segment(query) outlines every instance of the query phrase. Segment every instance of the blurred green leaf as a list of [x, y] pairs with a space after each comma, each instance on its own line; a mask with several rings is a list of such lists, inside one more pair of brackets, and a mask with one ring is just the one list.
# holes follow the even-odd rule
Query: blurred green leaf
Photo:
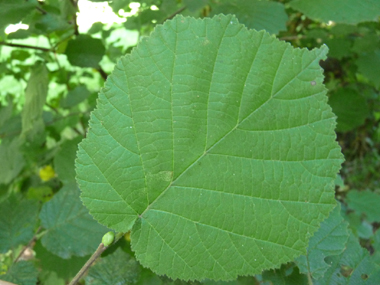
[[21, 171], [25, 165], [25, 161], [23, 155], [20, 151], [20, 147], [23, 142], [20, 138], [16, 137], [12, 139], [3, 139], [0, 144], [0, 183], [7, 184], [11, 182]]
[[34, 10], [37, 3], [36, 0], [27, 1], [23, 0], [0, 0], [0, 30], [4, 29], [7, 25], [11, 24], [15, 24], [19, 22], [26, 16]]
[[300, 269], [300, 272], [304, 274], [309, 274], [315, 279], [321, 278], [329, 267], [329, 265], [324, 261], [327, 256], [337, 255], [343, 252], [344, 249], [349, 236], [347, 228], [348, 226], [347, 222], [345, 222], [340, 213], [340, 204], [332, 211], [327, 219], [321, 223], [321, 226], [311, 239], [310, 239], [306, 255], [303, 255], [295, 259], [297, 265]]
[[343, 38], [332, 38], [334, 39], [329, 39], [325, 41], [325, 43], [329, 48], [329, 57], [333, 57], [338, 59], [342, 59], [342, 58], [350, 55], [351, 53], [350, 48], [351, 50], [352, 43], [350, 40]]
[[327, 0], [293, 0], [289, 3], [291, 7], [303, 13], [308, 17], [314, 20], [328, 23], [330, 20], [338, 23], [356, 24], [367, 21], [377, 21], [380, 14], [380, 2], [377, 0], [333, 0], [335, 1]]
[[14, 283], [18, 285], [36, 285], [37, 283], [38, 270], [35, 267], [32, 262], [28, 261], [20, 261], [15, 264], [13, 264], [5, 275], [0, 275], [0, 280], [2, 280]]
[[334, 112], [337, 116], [337, 131], [345, 132], [353, 129], [363, 124], [365, 120], [369, 114], [368, 106], [365, 98], [352, 89], [346, 88], [340, 88], [329, 97], [329, 104]]
[[349, 212], [343, 217], [349, 222], [349, 226], [354, 235], [357, 237], [365, 239], [370, 239], [373, 235], [373, 226], [361, 217], [359, 213], [355, 212]]
[[286, 24], [288, 17], [285, 11], [285, 6], [281, 3], [268, 1], [248, 0], [234, 0], [232, 1], [220, 1], [220, 3], [214, 4], [211, 15], [216, 15], [221, 13], [226, 14], [235, 14], [239, 21], [247, 26], [247, 28], [259, 30], [263, 30], [263, 29], [272, 34], [277, 34], [281, 31], [286, 31]]
[[377, 34], [373, 33], [374, 34], [369, 34], [359, 38], [355, 39], [354, 46], [353, 44], [352, 50], [358, 53], [369, 53], [373, 52], [379, 48], [380, 44], [380, 38]]
[[89, 91], [85, 85], [79, 85], [73, 89], [68, 92], [66, 96], [62, 100], [61, 98], [60, 104], [62, 108], [70, 108], [80, 103], [86, 99], [90, 96], [90, 92]]
[[33, 249], [36, 253], [36, 258], [39, 260], [42, 270], [46, 272], [55, 272], [60, 279], [68, 280], [72, 278], [76, 275], [86, 262], [90, 256], [81, 257], [73, 256], [69, 259], [63, 259], [45, 249], [42, 245], [40, 241], [37, 241]]
[[15, 249], [19, 245], [24, 244], [26, 245], [32, 238], [34, 234], [34, 229], [36, 225], [39, 207], [37, 202], [24, 199], [12, 194], [0, 204], [0, 253], [4, 253], [11, 249]]
[[149, 38], [141, 41], [131, 53], [120, 60], [100, 93], [97, 108], [92, 114], [88, 136], [80, 144], [76, 164], [78, 181], [82, 191], [82, 200], [96, 219], [117, 231], [126, 232], [132, 229], [132, 247], [141, 264], [159, 274], [182, 279], [214, 279], [231, 280], [240, 275], [254, 274], [292, 260], [306, 250], [308, 240], [335, 205], [333, 186], [342, 158], [334, 133], [335, 117], [327, 103], [319, 60], [326, 58], [327, 46], [312, 50], [296, 49], [263, 31], [248, 30], [232, 16], [221, 16], [199, 20], [179, 16], [158, 26]]
[[114, 253], [103, 258], [93, 266], [90, 269], [88, 274], [85, 279], [87, 284], [98, 285], [130, 284], [135, 284], [139, 278], [139, 274], [141, 269], [139, 263], [132, 257], [121, 249], [119, 247]]
[[87, 209], [83, 205], [79, 198], [79, 190], [75, 184], [68, 184], [63, 187], [51, 200], [43, 205], [40, 215], [41, 225], [48, 231], [43, 236], [41, 240], [44, 247], [51, 252], [62, 258], [67, 259], [74, 255], [77, 256], [84, 256], [94, 252], [100, 243], [102, 237], [108, 230], [104, 227], [98, 224], [89, 214]]
[[[280, 269], [266, 271], [262, 273], [262, 277], [264, 281], [270, 281], [269, 285], [270, 284], [277, 285], [285, 285], [308, 284], [308, 280], [306, 275], [302, 274], [300, 274], [299, 269], [296, 267], [288, 266], [286, 265], [282, 265]], [[268, 283], [263, 283], [266, 284]]]
[[360, 54], [356, 62], [359, 72], [360, 72], [372, 82], [374, 83], [375, 87], [379, 89], [380, 87], [380, 49], [378, 49], [372, 52]]
[[82, 137], [78, 137], [72, 140], [64, 142], [61, 146], [59, 151], [56, 155], [54, 159], [54, 167], [59, 179], [64, 183], [75, 183], [75, 174], [76, 176], [75, 170], [74, 163], [79, 142], [82, 140]]
[[99, 67], [99, 63], [105, 53], [105, 48], [101, 40], [93, 38], [87, 35], [81, 35], [69, 41], [65, 53], [70, 63], [73, 65], [81, 67], [88, 67], [97, 68]]
[[380, 195], [377, 194], [371, 191], [360, 191], [352, 190], [347, 194], [347, 198], [346, 200], [348, 207], [354, 210], [360, 214], [364, 214], [366, 218], [369, 222], [380, 222]]
[[42, 202], [46, 202], [52, 198], [53, 194], [52, 188], [51, 188], [47, 186], [40, 186], [38, 187], [31, 187], [28, 189], [27, 198], [31, 200], [37, 200]]
[[48, 71], [45, 65], [41, 62], [37, 62], [32, 68], [31, 73], [25, 92], [25, 103], [22, 112], [22, 134], [27, 136], [32, 137], [43, 129], [43, 122], [42, 118], [43, 108], [44, 104], [45, 104], [48, 91], [49, 80], [48, 75]]

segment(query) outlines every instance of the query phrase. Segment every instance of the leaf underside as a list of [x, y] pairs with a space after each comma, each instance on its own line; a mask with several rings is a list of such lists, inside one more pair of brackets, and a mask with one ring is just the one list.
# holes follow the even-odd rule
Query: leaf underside
[[97, 109], [92, 113], [88, 137], [80, 144], [76, 164], [77, 180], [82, 191], [82, 200], [99, 222], [117, 231], [125, 232], [132, 229], [132, 247], [138, 260], [158, 274], [165, 274], [172, 278], [199, 280], [206, 278], [227, 280], [234, 279], [239, 275], [252, 275], [266, 269], [278, 267], [305, 252], [308, 240], [335, 205], [333, 183], [342, 161], [340, 149], [335, 141], [335, 118], [328, 104], [319, 60], [326, 58], [327, 46], [312, 50], [296, 49], [262, 31], [248, 30], [232, 16], [218, 15], [211, 19], [196, 19], [179, 16], [158, 26], [149, 38], [143, 39], [131, 53], [120, 60], [99, 95]]

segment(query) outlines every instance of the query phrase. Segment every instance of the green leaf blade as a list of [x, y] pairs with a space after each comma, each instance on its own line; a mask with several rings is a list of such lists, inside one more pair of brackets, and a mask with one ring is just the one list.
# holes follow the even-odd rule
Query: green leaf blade
[[92, 113], [89, 136], [80, 144], [76, 165], [78, 182], [82, 191], [82, 200], [97, 220], [117, 231], [132, 231], [132, 247], [139, 261], [157, 273], [187, 280], [204, 278], [230, 280], [242, 275], [259, 273], [264, 269], [275, 268], [305, 252], [308, 240], [335, 205], [333, 183], [342, 160], [340, 149], [335, 141], [335, 117], [327, 103], [319, 60], [326, 58], [327, 47], [311, 51], [295, 49], [263, 32], [249, 31], [233, 17], [220, 15], [210, 19], [198, 20], [180, 17], [157, 27], [150, 38], [143, 40], [131, 54], [121, 59], [100, 94], [97, 109]]
[[9, 249], [14, 249], [21, 244], [27, 244], [33, 237], [33, 233], [39, 209], [38, 203], [36, 201], [22, 200], [16, 195], [12, 195], [8, 197], [8, 199], [3, 201], [0, 205], [0, 253], [6, 253]]
[[64, 259], [72, 258], [70, 256], [84, 256], [90, 254], [95, 251], [100, 242], [103, 235], [107, 232], [107, 228], [100, 225], [89, 215], [87, 210], [82, 204], [79, 198], [79, 191], [75, 184], [67, 184], [48, 202], [44, 204], [40, 213], [41, 225], [47, 230], [46, 234], [42, 237], [41, 242], [46, 249], [58, 256]]

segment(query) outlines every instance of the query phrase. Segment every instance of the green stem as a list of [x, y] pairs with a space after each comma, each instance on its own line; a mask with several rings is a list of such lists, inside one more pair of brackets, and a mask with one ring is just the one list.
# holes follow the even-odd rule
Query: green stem
[[73, 285], [77, 284], [77, 283], [87, 271], [90, 267], [96, 260], [96, 259], [108, 248], [104, 246], [101, 242], [97, 249], [80, 270], [74, 278], [69, 284], [69, 285]]

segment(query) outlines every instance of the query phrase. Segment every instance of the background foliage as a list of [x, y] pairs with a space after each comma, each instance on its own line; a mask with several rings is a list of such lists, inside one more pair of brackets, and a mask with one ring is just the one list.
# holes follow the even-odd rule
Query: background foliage
[[[78, 24], [77, 14], [81, 3], [73, 0], [17, 1], [0, 0], [0, 140], [0, 279], [19, 284], [64, 284], [74, 276], [97, 246], [107, 229], [95, 222], [81, 202], [75, 180], [74, 161], [78, 144], [86, 134], [90, 111], [94, 109], [98, 92], [120, 56], [129, 53], [138, 40], [150, 34], [154, 27], [177, 14], [199, 17], [213, 16], [220, 13], [235, 14], [240, 22], [253, 29], [264, 29], [296, 47], [314, 48], [326, 44], [330, 49], [327, 60], [320, 63], [325, 71], [325, 83], [329, 91], [329, 103], [337, 117], [337, 136], [346, 160], [336, 181], [336, 199], [341, 203], [341, 209], [336, 208], [310, 241], [307, 254], [277, 270], [267, 271], [253, 277], [243, 277], [227, 284], [351, 284], [380, 284], [380, 234], [379, 228], [380, 162], [380, 103], [379, 99], [380, 77], [380, 4], [377, 0], [324, 1], [293, 0], [289, 1], [145, 0], [136, 5], [127, 0], [108, 1], [108, 5], [122, 20], [113, 24], [95, 23], [87, 29]], [[84, 280], [84, 284], [155, 284], [184, 283], [156, 275], [139, 265], [130, 249], [129, 239], [127, 235], [106, 251]], [[21, 22], [28, 26], [13, 32], [5, 32], [5, 27]], [[205, 280], [204, 284], [218, 283]]]

